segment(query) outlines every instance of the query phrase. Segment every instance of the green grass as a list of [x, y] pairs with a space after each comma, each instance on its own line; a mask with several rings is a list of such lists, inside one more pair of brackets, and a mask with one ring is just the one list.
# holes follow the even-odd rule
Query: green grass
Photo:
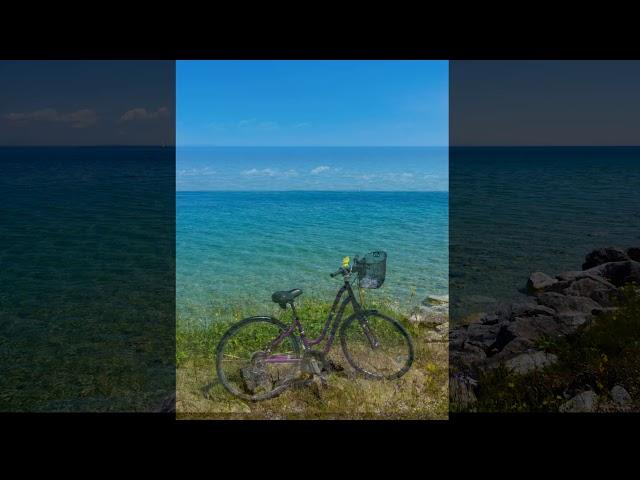
[[631, 408], [639, 411], [640, 383], [640, 293], [631, 286], [623, 288], [618, 310], [598, 317], [594, 325], [583, 332], [556, 340], [542, 339], [539, 346], [558, 356], [558, 362], [542, 370], [521, 376], [513, 374], [503, 368], [496, 369], [479, 378], [478, 401], [475, 410], [489, 412], [522, 412], [557, 411], [558, 407], [567, 400], [563, 393], [590, 388], [604, 399], [613, 385], [622, 384], [636, 401]]
[[[278, 397], [260, 402], [244, 402], [230, 395], [215, 378], [215, 350], [219, 340], [229, 326], [247, 316], [257, 313], [272, 315], [287, 324], [291, 321], [291, 310], [284, 311], [276, 306], [267, 312], [213, 311], [205, 313], [212, 320], [205, 324], [197, 320], [179, 319], [177, 333], [177, 410], [179, 418], [227, 418], [288, 419], [305, 418], [310, 419], [401, 418], [447, 419], [448, 414], [448, 347], [446, 342], [427, 342], [424, 328], [411, 325], [388, 304], [367, 305], [401, 321], [412, 335], [416, 349], [416, 358], [410, 371], [401, 378], [393, 381], [376, 381], [364, 379], [353, 372], [343, 357], [339, 340], [334, 343], [330, 356], [331, 360], [344, 367], [343, 371], [330, 373], [327, 388], [302, 387], [290, 389]], [[330, 308], [330, 303], [308, 298], [300, 301], [296, 306], [307, 335], [312, 338], [320, 333]]]

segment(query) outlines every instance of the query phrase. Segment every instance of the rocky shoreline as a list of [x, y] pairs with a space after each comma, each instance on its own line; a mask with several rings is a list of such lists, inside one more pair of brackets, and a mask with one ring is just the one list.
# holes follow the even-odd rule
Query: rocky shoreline
[[414, 309], [408, 319], [410, 323], [420, 325], [426, 329], [426, 338], [428, 342], [447, 342], [449, 331], [449, 295], [429, 295], [423, 300], [419, 306]]
[[[541, 272], [532, 273], [527, 282], [527, 300], [497, 308], [493, 313], [483, 314], [472, 323], [455, 327], [449, 331], [450, 381], [450, 399], [452, 407], [457, 410], [471, 410], [476, 401], [480, 374], [502, 366], [514, 374], [520, 375], [541, 369], [558, 361], [557, 357], [540, 346], [539, 340], [546, 338], [556, 338], [576, 334], [595, 324], [599, 315], [614, 310], [622, 286], [631, 283], [640, 284], [640, 248], [623, 249], [611, 247], [592, 251], [587, 255], [580, 271], [570, 271], [551, 276]], [[596, 394], [585, 386], [585, 390], [569, 398], [560, 408], [560, 412], [580, 412], [595, 411], [599, 402]], [[624, 386], [616, 385], [611, 390], [606, 401], [622, 407], [632, 401]]]

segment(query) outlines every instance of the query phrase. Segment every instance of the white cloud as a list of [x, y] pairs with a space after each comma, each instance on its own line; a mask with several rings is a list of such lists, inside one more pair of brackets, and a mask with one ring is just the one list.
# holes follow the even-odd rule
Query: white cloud
[[242, 174], [248, 176], [273, 176], [275, 173], [275, 171], [269, 168], [262, 169], [260, 170], [255, 168], [251, 168], [253, 169], [243, 171]]
[[169, 116], [169, 111], [167, 107], [162, 107], [158, 108], [155, 112], [146, 110], [146, 108], [138, 107], [127, 111], [120, 117], [119, 122], [126, 122], [138, 120], [152, 120], [160, 118], [165, 118]]
[[321, 165], [321, 166], [316, 167], [310, 171], [311, 174], [316, 175], [330, 170], [330, 167], [325, 165]]
[[208, 176], [215, 175], [217, 172], [209, 167], [202, 167], [204, 168], [199, 168], [183, 169], [178, 171], [177, 176], [187, 177], [200, 176]]
[[261, 169], [252, 168], [241, 172], [242, 175], [254, 177], [294, 177], [298, 175], [298, 171], [291, 169], [285, 171], [281, 171], [274, 169], [269, 168]]
[[20, 113], [10, 113], [3, 116], [8, 121], [19, 124], [25, 124], [34, 121], [65, 124], [70, 124], [72, 128], [85, 128], [94, 125], [99, 120], [96, 112], [90, 109], [82, 109], [68, 113], [63, 113], [51, 108], [37, 110], [32, 112]]

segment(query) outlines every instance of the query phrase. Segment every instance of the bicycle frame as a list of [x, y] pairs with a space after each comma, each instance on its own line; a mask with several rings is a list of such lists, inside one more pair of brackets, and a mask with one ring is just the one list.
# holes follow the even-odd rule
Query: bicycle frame
[[[323, 354], [327, 354], [331, 348], [333, 344], [337, 330], [342, 320], [345, 309], [350, 302], [354, 310], [354, 315], [358, 315], [364, 310], [356, 298], [348, 278], [345, 278], [344, 284], [337, 293], [327, 319], [319, 336], [313, 339], [308, 339], [305, 335], [304, 329], [293, 303], [291, 305], [293, 316], [293, 321], [289, 328], [281, 333], [267, 348], [267, 352], [269, 352], [286, 338], [293, 334], [297, 328], [302, 342], [303, 349], [308, 350], [313, 346], [322, 342], [329, 335], [326, 343], [322, 351]], [[291, 358], [285, 355], [274, 355], [264, 359], [265, 363], [296, 363], [301, 360], [298, 358]], [[373, 333], [365, 326], [365, 333], [373, 348], [378, 347], [378, 341], [373, 337]], [[333, 316], [340, 301], [345, 292], [347, 292], [346, 297], [342, 301], [335, 317]]]

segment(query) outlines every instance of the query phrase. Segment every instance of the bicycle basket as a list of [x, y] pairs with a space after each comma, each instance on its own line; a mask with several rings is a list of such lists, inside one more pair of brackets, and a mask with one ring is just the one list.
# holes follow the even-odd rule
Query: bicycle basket
[[361, 259], [355, 259], [354, 269], [358, 274], [358, 285], [362, 288], [375, 289], [381, 287], [385, 280], [386, 268], [386, 262], [387, 254], [383, 251], [375, 251], [367, 254]]

